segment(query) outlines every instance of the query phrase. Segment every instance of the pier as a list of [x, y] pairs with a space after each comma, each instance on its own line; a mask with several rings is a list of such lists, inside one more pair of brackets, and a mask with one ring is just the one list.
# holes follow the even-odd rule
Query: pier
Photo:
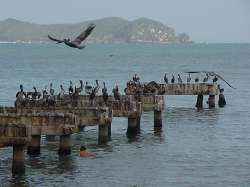
[[42, 98], [40, 99], [26, 99], [16, 102], [14, 107], [0, 107], [0, 147], [13, 146], [13, 157], [12, 170], [13, 174], [21, 173], [25, 173], [24, 158], [24, 150], [27, 146], [27, 154], [34, 156], [41, 153], [40, 148], [41, 135], [46, 135], [47, 137], [60, 136], [60, 141], [58, 151], [58, 155], [67, 155], [71, 153], [71, 144], [70, 135], [78, 132], [87, 126], [98, 126], [98, 144], [104, 144], [111, 140], [111, 133], [112, 119], [115, 117], [124, 117], [128, 119], [127, 130], [127, 137], [133, 137], [140, 133], [141, 125], [141, 114], [146, 111], [152, 111], [154, 114], [153, 122], [155, 131], [161, 131], [162, 127], [162, 113], [165, 108], [165, 104], [164, 95], [197, 95], [196, 108], [203, 108], [203, 95], [209, 95], [208, 103], [210, 108], [215, 107], [215, 97], [218, 93], [218, 88], [217, 84], [206, 83], [192, 84], [159, 84], [153, 81], [148, 83], [142, 83], [129, 81], [125, 90], [125, 95], [120, 95], [116, 97], [112, 95], [105, 97], [101, 95], [96, 95], [92, 98], [88, 95], [83, 95], [79, 94], [75, 95], [69, 94], [62, 97], [55, 96], [51, 96], [50, 100]]

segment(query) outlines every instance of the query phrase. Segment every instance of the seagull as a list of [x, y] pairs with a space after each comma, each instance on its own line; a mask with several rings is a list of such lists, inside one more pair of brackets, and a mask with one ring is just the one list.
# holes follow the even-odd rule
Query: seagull
[[[211, 71], [192, 71], [188, 72], [184, 72], [187, 73], [205, 73], [209, 75], [210, 76], [215, 76], [214, 79], [215, 80], [217, 80], [215, 82], [219, 79], [220, 79], [225, 82], [228, 86], [234, 89], [236, 89], [236, 88], [229, 84], [223, 77], [216, 73]], [[215, 78], [216, 76], [216, 79]]]
[[95, 24], [91, 23], [85, 31], [84, 31], [78, 36], [73, 40], [72, 41], [68, 38], [62, 39], [64, 40], [57, 39], [49, 35], [48, 36], [49, 39], [53, 41], [55, 41], [58, 43], [56, 44], [63, 43], [64, 43], [70, 47], [75, 48], [81, 49], [85, 48], [85, 45], [80, 45], [91, 33], [96, 26]]

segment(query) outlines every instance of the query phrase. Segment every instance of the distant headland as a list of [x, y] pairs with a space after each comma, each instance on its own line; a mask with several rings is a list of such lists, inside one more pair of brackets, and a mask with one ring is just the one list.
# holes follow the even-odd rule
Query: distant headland
[[81, 31], [86, 28], [89, 23], [96, 23], [96, 28], [92, 35], [87, 39], [87, 42], [92, 43], [127, 43], [138, 42], [161, 43], [188, 43], [192, 42], [188, 34], [184, 33], [176, 34], [174, 28], [169, 27], [157, 21], [151, 19], [145, 18], [141, 18], [131, 21], [126, 20], [118, 17], [109, 17], [100, 19], [70, 24], [36, 24], [22, 21], [10, 18], [2, 21], [0, 21], [0, 41], [7, 42], [47, 42], [48, 40], [47, 35], [52, 33], [58, 37], [65, 38], [63, 37], [70, 36], [73, 38]]

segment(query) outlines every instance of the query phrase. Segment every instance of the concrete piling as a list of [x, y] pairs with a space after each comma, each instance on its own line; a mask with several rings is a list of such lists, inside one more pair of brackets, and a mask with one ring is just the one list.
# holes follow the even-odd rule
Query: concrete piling
[[[109, 125], [107, 124], [105, 125], [99, 125], [98, 128], [98, 144], [104, 144], [108, 142], [109, 140]], [[110, 126], [111, 128], [111, 125]], [[110, 134], [111, 136], [111, 133]]]
[[210, 108], [215, 108], [215, 95], [209, 95], [208, 100], [209, 109]]
[[35, 156], [40, 154], [40, 149], [41, 135], [32, 135], [31, 140], [31, 141], [28, 146], [27, 150], [27, 154], [29, 154], [31, 156]]
[[154, 130], [161, 130], [162, 128], [162, 111], [160, 110], [154, 110]]
[[199, 109], [203, 108], [203, 95], [198, 95], [197, 97], [197, 101], [195, 106], [197, 106], [195, 107]]
[[54, 135], [46, 135], [46, 140], [49, 141], [55, 141], [55, 137], [57, 136]]
[[24, 154], [24, 145], [13, 145], [13, 154], [12, 169], [12, 173], [15, 174], [23, 174], [25, 173]]
[[111, 140], [111, 126], [112, 128], [111, 123], [109, 123], [108, 126], [108, 138], [110, 142]]
[[60, 138], [60, 143], [59, 147], [58, 154], [63, 156], [71, 154], [71, 140], [70, 135], [61, 135]]
[[137, 135], [138, 131], [138, 125], [137, 127], [138, 123], [138, 118], [134, 118], [128, 117], [128, 123], [127, 132], [127, 136], [133, 136]]

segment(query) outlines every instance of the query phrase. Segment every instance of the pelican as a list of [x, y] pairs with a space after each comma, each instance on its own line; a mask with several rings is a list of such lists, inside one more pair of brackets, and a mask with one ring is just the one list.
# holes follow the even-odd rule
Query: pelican
[[61, 89], [59, 94], [59, 98], [62, 99], [63, 99], [65, 94], [65, 89], [64, 91], [63, 85], [60, 85], [60, 89]]
[[55, 91], [52, 87], [53, 86], [51, 82], [50, 84], [50, 88], [49, 92], [51, 96], [53, 96]]
[[103, 97], [104, 102], [106, 103], [108, 99], [108, 94], [107, 89], [104, 81], [103, 83], [103, 87], [102, 91]]
[[115, 100], [120, 100], [120, 95], [118, 86], [116, 85], [114, 89], [112, 91], [114, 95]]
[[168, 80], [167, 75], [165, 72], [164, 79], [165, 83], [168, 84]]
[[187, 83], [190, 83], [191, 81], [191, 77], [189, 72], [189, 76], [187, 78]]
[[72, 41], [68, 38], [62, 40], [58, 39], [55, 38], [49, 35], [48, 36], [49, 39], [53, 41], [56, 41], [58, 45], [60, 43], [64, 43], [68, 46], [74, 48], [82, 49], [85, 48], [85, 45], [80, 45], [91, 33], [96, 26], [94, 25], [96, 24], [90, 24], [86, 30], [84, 31], [78, 36], [73, 40]]
[[80, 87], [76, 88], [75, 89], [75, 93], [80, 94], [82, 92], [83, 88], [83, 81], [81, 80], [79, 80], [80, 83]]
[[72, 84], [73, 86], [71, 79], [70, 82], [69, 93], [70, 95], [73, 94], [74, 90]]
[[217, 76], [216, 75], [213, 79], [213, 83], [217, 82], [218, 80]]
[[195, 83], [198, 83], [199, 82], [199, 78], [197, 76], [195, 79]]
[[179, 73], [178, 75], [178, 83], [182, 83], [182, 80]]
[[92, 86], [88, 85], [88, 82], [86, 82], [85, 88], [85, 92], [90, 95], [92, 92], [92, 88], [93, 90]]
[[210, 75], [206, 74], [206, 78], [205, 76], [203, 80], [204, 84], [206, 82], [208, 82], [209, 76]]
[[172, 75], [171, 83], [173, 84], [175, 82], [175, 78], [173, 74]]

